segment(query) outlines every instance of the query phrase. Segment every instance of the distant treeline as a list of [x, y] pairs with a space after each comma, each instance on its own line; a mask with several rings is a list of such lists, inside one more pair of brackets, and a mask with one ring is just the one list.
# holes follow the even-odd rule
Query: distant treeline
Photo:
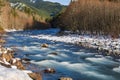
[[85, 33], [93, 34], [97, 35], [98, 34], [111, 35], [113, 37], [118, 37], [120, 33], [120, 0], [79, 0], [76, 2], [71, 2], [71, 4], [70, 4], [65, 12], [60, 14], [54, 18], [52, 23], [55, 23], [53, 24], [54, 26], [59, 25], [59, 26], [61, 29], [62, 30], [70, 30], [74, 32]]

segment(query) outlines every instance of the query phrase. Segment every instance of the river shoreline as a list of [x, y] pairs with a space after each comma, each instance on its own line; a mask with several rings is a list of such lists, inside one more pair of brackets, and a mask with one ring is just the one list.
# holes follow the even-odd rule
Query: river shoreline
[[[9, 80], [7, 79], [11, 80], [9, 79], [14, 80], [19, 80], [17, 79], [26, 80], [34, 80], [32, 79], [37, 80], [42, 80], [42, 78], [40, 74], [32, 71], [30, 69], [26, 69], [26, 67], [24, 65], [30, 62], [26, 61], [26, 59], [19, 59], [21, 58], [15, 57], [15, 53], [14, 49], [6, 47], [4, 47], [4, 45], [6, 42], [6, 41], [3, 36], [4, 35], [7, 33], [2, 33], [0, 39], [0, 67], [3, 72], [0, 73], [0, 79], [5, 80]], [[5, 72], [3, 71], [7, 72], [7, 75], [3, 73]], [[6, 75], [8, 77], [3, 77]], [[16, 75], [16, 73], [18, 74], [20, 75]], [[22, 61], [24, 60], [24, 62]], [[12, 74], [14, 75], [11, 75]]]
[[[79, 36], [69, 34], [69, 35], [62, 35], [62, 36], [56, 35], [58, 31], [54, 30], [52, 34], [52, 30], [41, 30], [41, 31], [35, 30], [35, 31], [18, 31], [18, 32], [12, 32], [12, 35], [11, 35], [10, 40], [16, 40], [15, 43], [19, 43], [20, 44], [23, 43], [22, 47], [21, 45], [18, 45], [18, 47], [20, 50], [23, 50], [22, 54], [23, 53], [23, 55], [26, 55], [29, 59], [31, 59], [30, 63], [31, 62], [31, 64], [34, 64], [35, 60], [37, 64], [37, 58], [39, 62], [38, 62], [38, 64], [33, 67], [33, 65], [31, 65], [31, 68], [28, 67], [30, 69], [36, 68], [37, 69], [36, 66], [39, 66], [39, 64], [41, 64], [42, 63], [43, 64], [43, 63], [47, 64], [48, 63], [49, 64], [49, 62], [54, 64], [55, 63], [56, 64], [57, 63], [51, 60], [49, 61], [49, 59], [52, 59], [54, 57], [55, 58], [55, 61], [57, 57], [60, 57], [60, 56], [63, 57], [63, 60], [67, 58], [66, 55], [68, 53], [64, 54], [64, 56], [62, 55], [62, 53], [59, 54], [58, 50], [56, 53], [53, 54], [48, 54], [50, 52], [46, 50], [52, 49], [54, 47], [57, 46], [58, 44], [55, 43], [59, 43], [59, 41], [62, 47], [64, 47], [65, 45], [70, 47], [71, 46], [73, 49], [74, 47], [72, 47], [73, 44], [74, 46], [79, 46], [75, 48], [82, 48], [88, 50], [91, 53], [92, 51], [93, 53], [95, 52], [95, 53], [98, 53], [95, 56], [98, 57], [98, 60], [102, 54], [103, 55], [103, 57], [106, 56], [107, 57], [107, 56], [111, 56], [106, 54], [106, 52], [104, 50], [103, 51], [102, 50], [100, 51], [100, 50], [98, 50], [98, 48], [96, 47], [94, 48], [94, 47], [89, 47], [89, 45], [88, 44], [90, 44], [90, 42], [89, 43], [87, 43], [87, 41], [86, 40], [87, 40], [87, 38], [90, 39], [89, 37], [86, 38], [86, 35], [85, 38], [84, 38], [82, 43], [78, 42], [79, 40], [78, 38], [82, 38]], [[77, 56], [77, 58], [79, 57], [79, 58], [82, 58], [79, 60], [81, 62], [81, 59], [85, 60], [85, 61], [88, 60], [88, 61], [91, 60], [90, 58], [86, 58], [86, 57], [80, 57], [80, 56]], [[44, 43], [48, 44], [48, 48], [41, 48], [41, 46]], [[82, 55], [84, 55], [88, 56], [89, 55], [92, 56], [93, 54], [88, 54], [87, 53]], [[60, 65], [65, 63], [65, 64], [68, 64], [67, 62], [63, 62], [64, 63], [60, 62]], [[116, 56], [112, 56], [113, 58], [119, 59], [119, 57], [116, 57]], [[79, 55], [80, 54], [81, 55], [83, 53], [79, 52], [79, 54], [76, 53], [75, 51], [76, 55]], [[45, 76], [46, 74], [44, 74], [44, 72], [43, 72], [42, 76], [44, 76], [44, 78], [45, 78], [46, 76]], [[40, 51], [45, 50], [46, 52], [43, 51], [44, 54], [42, 55], [42, 52]], [[43, 70], [52, 66], [47, 66]], [[26, 38], [25, 39], [21, 41], [20, 39], [22, 38]], [[53, 49], [54, 51], [56, 51], [56, 48]], [[63, 61], [58, 59], [58, 63], [59, 61]], [[81, 63], [78, 64], [77, 62], [76, 64], [81, 65]], [[61, 47], [58, 47], [59, 50]], [[72, 65], [72, 64], [69, 64], [69, 66]], [[48, 77], [52, 77], [52, 76], [48, 76]], [[47, 79], [43, 79], [43, 80], [47, 80]], [[56, 71], [59, 71], [59, 70], [56, 70]], [[15, 35], [14, 33], [16, 33]], [[50, 35], [49, 33], [51, 33]], [[84, 40], [84, 39], [86, 39], [86, 40]], [[14, 41], [12, 41], [13, 43]], [[9, 47], [10, 45], [8, 45]], [[19, 52], [20, 54], [21, 52]], [[44, 56], [45, 58], [43, 58]], [[46, 57], [48, 57], [47, 59]], [[106, 58], [105, 60], [107, 60]], [[40, 65], [41, 67], [42, 65]], [[69, 77], [71, 77], [70, 75]], [[41, 34], [42, 31], [42, 34]], [[40, 58], [39, 55], [40, 55]], [[42, 70], [40, 71], [41, 72]], [[46, 32], [44, 33], [44, 32]], [[27, 33], [29, 33], [27, 34]], [[79, 37], [77, 38], [77, 37]], [[46, 40], [48, 40], [46, 41]], [[42, 42], [42, 44], [41, 43]], [[26, 43], [24, 44], [24, 43]], [[33, 46], [35, 46], [33, 47]], [[65, 51], [63, 50], [63, 51]], [[24, 53], [26, 53], [24, 54]], [[76, 56], [74, 55], [74, 56]], [[34, 58], [36, 58], [34, 59]], [[95, 59], [93, 58], [93, 59]], [[104, 58], [103, 59], [104, 60]], [[79, 61], [77, 60], [77, 61]], [[26, 66], [28, 66], [26, 65]], [[117, 66], [119, 66], [117, 65]], [[38, 68], [39, 69], [39, 67]], [[55, 69], [57, 69], [55, 68]], [[115, 69], [117, 69], [115, 68]], [[33, 71], [35, 71], [33, 70]], [[39, 70], [38, 71], [39, 72]], [[67, 73], [67, 74], [69, 74]], [[65, 76], [63, 75], [63, 76]], [[59, 76], [59, 77], [61, 77]], [[75, 79], [73, 78], [73, 79]], [[50, 80], [48, 79], [48, 80]], [[36, 34], [37, 33], [37, 34]], [[7, 37], [7, 36], [6, 36]], [[18, 41], [17, 41], [18, 40]], [[20, 41], [19, 40], [20, 40]], [[11, 41], [10, 41], [11, 42]], [[86, 42], [85, 41], [86, 41]], [[95, 42], [96, 43], [96, 42]], [[9, 43], [8, 43], [9, 44]], [[11, 43], [12, 44], [12, 43]], [[52, 44], [53, 43], [53, 44]], [[62, 43], [62, 44], [61, 43]], [[32, 45], [33, 44], [33, 45]], [[82, 44], [82, 45], [81, 44]], [[62, 52], [62, 51], [61, 51]], [[24, 52], [24, 53], [23, 53]], [[104, 54], [105, 53], [105, 54]], [[93, 56], [94, 57], [94, 56]], [[37, 57], [38, 57], [38, 58]], [[65, 57], [65, 58], [64, 58]], [[45, 61], [45, 62], [44, 62]], [[74, 61], [73, 61], [74, 62]], [[39, 63], [40, 62], [40, 63]], [[43, 62], [43, 63], [42, 63]], [[58, 64], [59, 65], [59, 64]], [[74, 64], [73, 64], [74, 65]], [[80, 70], [81, 71], [81, 70]], [[54, 76], [55, 77], [55, 76]], [[80, 78], [81, 79], [81, 78]], [[54, 80], [54, 79], [53, 80]]]
[[56, 34], [50, 35], [41, 35], [31, 36], [31, 38], [46, 39], [48, 40], [61, 42], [70, 43], [81, 46], [82, 47], [89, 49], [94, 49], [98, 51], [98, 53], [105, 55], [112, 56], [116, 58], [120, 58], [120, 40], [119, 38], [115, 39], [112, 38], [108, 36], [103, 36], [87, 35], [72, 34], [68, 31], [66, 31], [62, 33], [62, 36], [61, 33], [57, 33], [56, 31]]

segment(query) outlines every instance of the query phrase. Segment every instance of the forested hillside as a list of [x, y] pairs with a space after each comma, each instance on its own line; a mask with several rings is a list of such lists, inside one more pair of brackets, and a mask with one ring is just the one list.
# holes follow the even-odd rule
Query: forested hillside
[[7, 30], [12, 29], [22, 30], [25, 29], [45, 29], [51, 26], [47, 23], [46, 23], [45, 19], [41, 18], [43, 17], [41, 16], [34, 12], [37, 12], [26, 5], [21, 3], [21, 7], [22, 6], [24, 7], [19, 8], [20, 6], [13, 7], [13, 5], [12, 5], [6, 0], [0, 0], [1, 5], [0, 8], [1, 13], [0, 16], [0, 25], [1, 29]]
[[40, 0], [9, 0], [10, 2], [15, 3], [19, 2], [23, 3], [27, 5], [31, 8], [35, 10], [36, 10], [36, 11], [39, 15], [43, 15], [42, 16], [47, 18], [51, 16], [53, 16], [60, 12], [62, 9], [66, 8], [66, 6], [64, 6], [58, 3], [54, 3], [46, 1]]
[[55, 24], [60, 26], [61, 30], [70, 30], [74, 32], [84, 33], [93, 34], [100, 34], [111, 35], [113, 37], [118, 37], [120, 33], [120, 0], [77, 0], [79, 1], [75, 1], [71, 2], [71, 3], [65, 12], [61, 14], [55, 18], [57, 20], [53, 20]]

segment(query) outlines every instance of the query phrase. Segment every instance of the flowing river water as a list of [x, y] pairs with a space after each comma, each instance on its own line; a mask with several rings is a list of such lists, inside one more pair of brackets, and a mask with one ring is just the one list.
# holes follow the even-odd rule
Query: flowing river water
[[[115, 59], [109, 56], [104, 56], [99, 54], [95, 51], [93, 50], [89, 50], [76, 45], [63, 42], [52, 41], [38, 38], [34, 38], [30, 36], [36, 36], [40, 34], [49, 35], [53, 36], [51, 35], [57, 36], [56, 33], [59, 30], [53, 29], [49, 29], [51, 30], [40, 30], [22, 31], [8, 32], [6, 36], [5, 37], [7, 41], [8, 42], [4, 45], [7, 47], [11, 47], [15, 48], [16, 52], [16, 57], [23, 58], [28, 58], [32, 60], [30, 61], [32, 64], [37, 66], [36, 71], [41, 71], [42, 74], [43, 74], [43, 80], [59, 80], [57, 79], [63, 76], [73, 78], [73, 80], [120, 80], [120, 61], [119, 59]], [[55, 74], [44, 74], [42, 71], [46, 68], [53, 68], [57, 71], [56, 72]], [[50, 46], [47, 48], [43, 48], [40, 46], [44, 43], [46, 43]], [[55, 55], [50, 53], [58, 53]]]

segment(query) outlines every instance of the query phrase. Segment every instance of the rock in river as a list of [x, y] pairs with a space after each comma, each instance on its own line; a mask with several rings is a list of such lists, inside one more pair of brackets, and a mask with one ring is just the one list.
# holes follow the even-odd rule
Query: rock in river
[[11, 65], [13, 65], [17, 66], [17, 68], [21, 70], [25, 70], [25, 68], [22, 63], [21, 60], [17, 60], [16, 62]]
[[14, 57], [12, 53], [5, 53], [7, 54], [3, 53], [0, 55], [0, 57], [4, 59], [8, 62]]
[[48, 44], [45, 43], [41, 45], [41, 47], [46, 48], [48, 48]]
[[38, 73], [28, 73], [29, 76], [34, 80], [42, 80], [42, 76]]
[[44, 73], [55, 73], [56, 72], [54, 68], [48, 68], [44, 70]]
[[54, 52], [50, 53], [48, 54], [50, 55], [58, 55], [58, 53]]

